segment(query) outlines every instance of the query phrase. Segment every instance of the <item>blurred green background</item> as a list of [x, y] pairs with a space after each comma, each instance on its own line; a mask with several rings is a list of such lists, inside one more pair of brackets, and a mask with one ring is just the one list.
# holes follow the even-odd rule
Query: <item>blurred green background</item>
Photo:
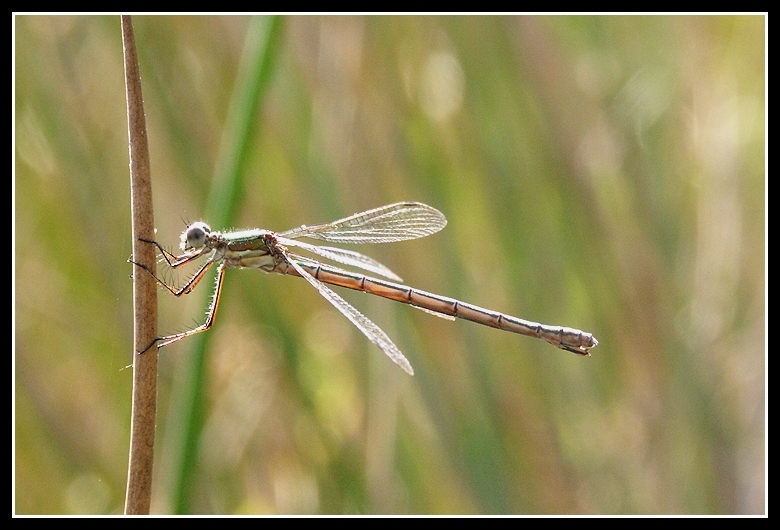
[[[435, 206], [450, 219], [446, 230], [422, 240], [354, 249], [381, 260], [410, 285], [539, 322], [590, 330], [601, 341], [590, 359], [578, 357], [539, 341], [462, 321], [449, 322], [394, 302], [343, 290], [338, 292], [383, 328], [410, 360], [417, 373], [409, 378], [300, 278], [229, 270], [215, 327], [207, 334], [161, 350], [153, 512], [158, 513], [293, 514], [756, 514], [765, 513], [766, 405], [765, 18], [761, 16], [289, 17], [136, 16], [134, 21], [141, 66], [153, 179], [157, 238], [172, 249], [187, 221], [204, 219], [216, 229], [259, 227], [278, 230], [323, 222], [388, 203], [411, 199]], [[133, 349], [130, 210], [127, 136], [120, 22], [117, 16], [16, 16], [15, 21], [15, 352], [15, 512], [21, 514], [111, 514], [123, 511], [129, 435]], [[201, 322], [213, 282], [205, 279], [197, 293], [179, 300], [160, 290], [160, 333], [176, 332]], [[188, 385], [199, 348], [205, 352], [201, 377]], [[228, 190], [221, 179], [226, 173], [241, 177]]]

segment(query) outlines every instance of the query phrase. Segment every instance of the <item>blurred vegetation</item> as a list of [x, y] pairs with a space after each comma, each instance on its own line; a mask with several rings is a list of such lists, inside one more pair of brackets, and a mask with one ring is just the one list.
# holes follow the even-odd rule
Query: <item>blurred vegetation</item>
[[[387, 264], [411, 285], [536, 321], [590, 330], [600, 341], [591, 358], [579, 358], [546, 343], [461, 321], [448, 322], [390, 301], [339, 291], [392, 337], [416, 369], [414, 378], [401, 371], [302, 280], [250, 271], [228, 271], [215, 327], [197, 347], [195, 338], [162, 350], [153, 509], [156, 513], [303, 514], [753, 514], [765, 512], [766, 249], [766, 33], [762, 16], [294, 17], [278, 19], [256, 100], [241, 100], [242, 72], [260, 67], [246, 51], [265, 22], [247, 17], [134, 17], [143, 78], [159, 240], [174, 248], [186, 220], [279, 230], [322, 222], [387, 203], [412, 199], [430, 204], [449, 216], [446, 230], [423, 240], [359, 249]], [[132, 330], [128, 156], [119, 17], [17, 16], [15, 20], [14, 340], [15, 510], [18, 514], [122, 513], [126, 478], [131, 384]], [[175, 332], [202, 321], [211, 284], [207, 279], [189, 301], [160, 293], [162, 333]], [[240, 175], [230, 201], [216, 201], [226, 163]], [[203, 348], [202, 378], [185, 394], [194, 348]]]

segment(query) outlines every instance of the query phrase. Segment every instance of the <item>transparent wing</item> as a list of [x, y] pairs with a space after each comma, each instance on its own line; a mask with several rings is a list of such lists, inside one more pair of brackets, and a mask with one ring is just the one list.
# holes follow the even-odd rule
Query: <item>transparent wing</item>
[[326, 224], [311, 226], [306, 225], [277, 234], [288, 239], [307, 237], [340, 243], [382, 243], [402, 241], [428, 236], [441, 230], [447, 223], [445, 216], [433, 207], [418, 202], [401, 202], [366, 211]]
[[344, 315], [373, 343], [378, 347], [394, 362], [412, 376], [413, 370], [409, 362], [388, 336], [375, 324], [333, 291], [311, 275], [293, 259], [287, 259], [288, 263], [305, 279], [319, 291], [321, 295], [325, 298]]
[[286, 246], [298, 247], [336, 262], [363, 269], [396, 281], [402, 281], [401, 278], [388, 268], [379, 262], [365, 255], [352, 251], [331, 247], [313, 245], [303, 242], [277, 236], [277, 241]]

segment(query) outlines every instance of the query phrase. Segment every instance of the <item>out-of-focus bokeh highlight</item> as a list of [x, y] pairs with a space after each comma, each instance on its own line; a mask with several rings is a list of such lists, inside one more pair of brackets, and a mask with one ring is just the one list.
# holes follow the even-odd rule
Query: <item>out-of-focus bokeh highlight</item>
[[[401, 371], [303, 280], [230, 269], [207, 351], [197, 410], [200, 425], [186, 452], [172, 442], [181, 426], [179, 380], [189, 341], [161, 350], [158, 430], [153, 507], [154, 513], [279, 514], [763, 514], [766, 506], [766, 209], [766, 19], [761, 16], [440, 16], [283, 17], [271, 54], [273, 65], [241, 164], [243, 184], [230, 214], [236, 228], [290, 229], [402, 200], [424, 201], [442, 211], [450, 222], [444, 231], [419, 241], [354, 248], [387, 264], [410, 285], [534, 321], [590, 330], [601, 343], [583, 359], [539, 341], [466, 322], [449, 322], [397, 303], [343, 290], [339, 293], [384, 329], [415, 366], [413, 378]], [[15, 513], [22, 514], [117, 514], [124, 509], [133, 362], [128, 156], [120, 22], [115, 16], [17, 16], [15, 20], [14, 414]], [[227, 113], [254, 23], [250, 17], [134, 16], [146, 108], [158, 240], [173, 249], [186, 222], [205, 217], [227, 131]], [[213, 282], [206, 278], [194, 295], [177, 299], [160, 290], [161, 333], [177, 332], [201, 323]], [[173, 479], [184, 460], [194, 470], [184, 485]], [[186, 281], [187, 272], [168, 272], [170, 280]]]

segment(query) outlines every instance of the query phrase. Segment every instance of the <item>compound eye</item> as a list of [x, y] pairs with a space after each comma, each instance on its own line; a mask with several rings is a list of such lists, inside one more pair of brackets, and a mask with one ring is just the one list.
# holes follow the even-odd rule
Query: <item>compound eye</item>
[[188, 226], [188, 227], [181, 237], [181, 245], [182, 250], [194, 249], [198, 249], [203, 247], [210, 232], [210, 228], [206, 223], [200, 222], [195, 222]]

